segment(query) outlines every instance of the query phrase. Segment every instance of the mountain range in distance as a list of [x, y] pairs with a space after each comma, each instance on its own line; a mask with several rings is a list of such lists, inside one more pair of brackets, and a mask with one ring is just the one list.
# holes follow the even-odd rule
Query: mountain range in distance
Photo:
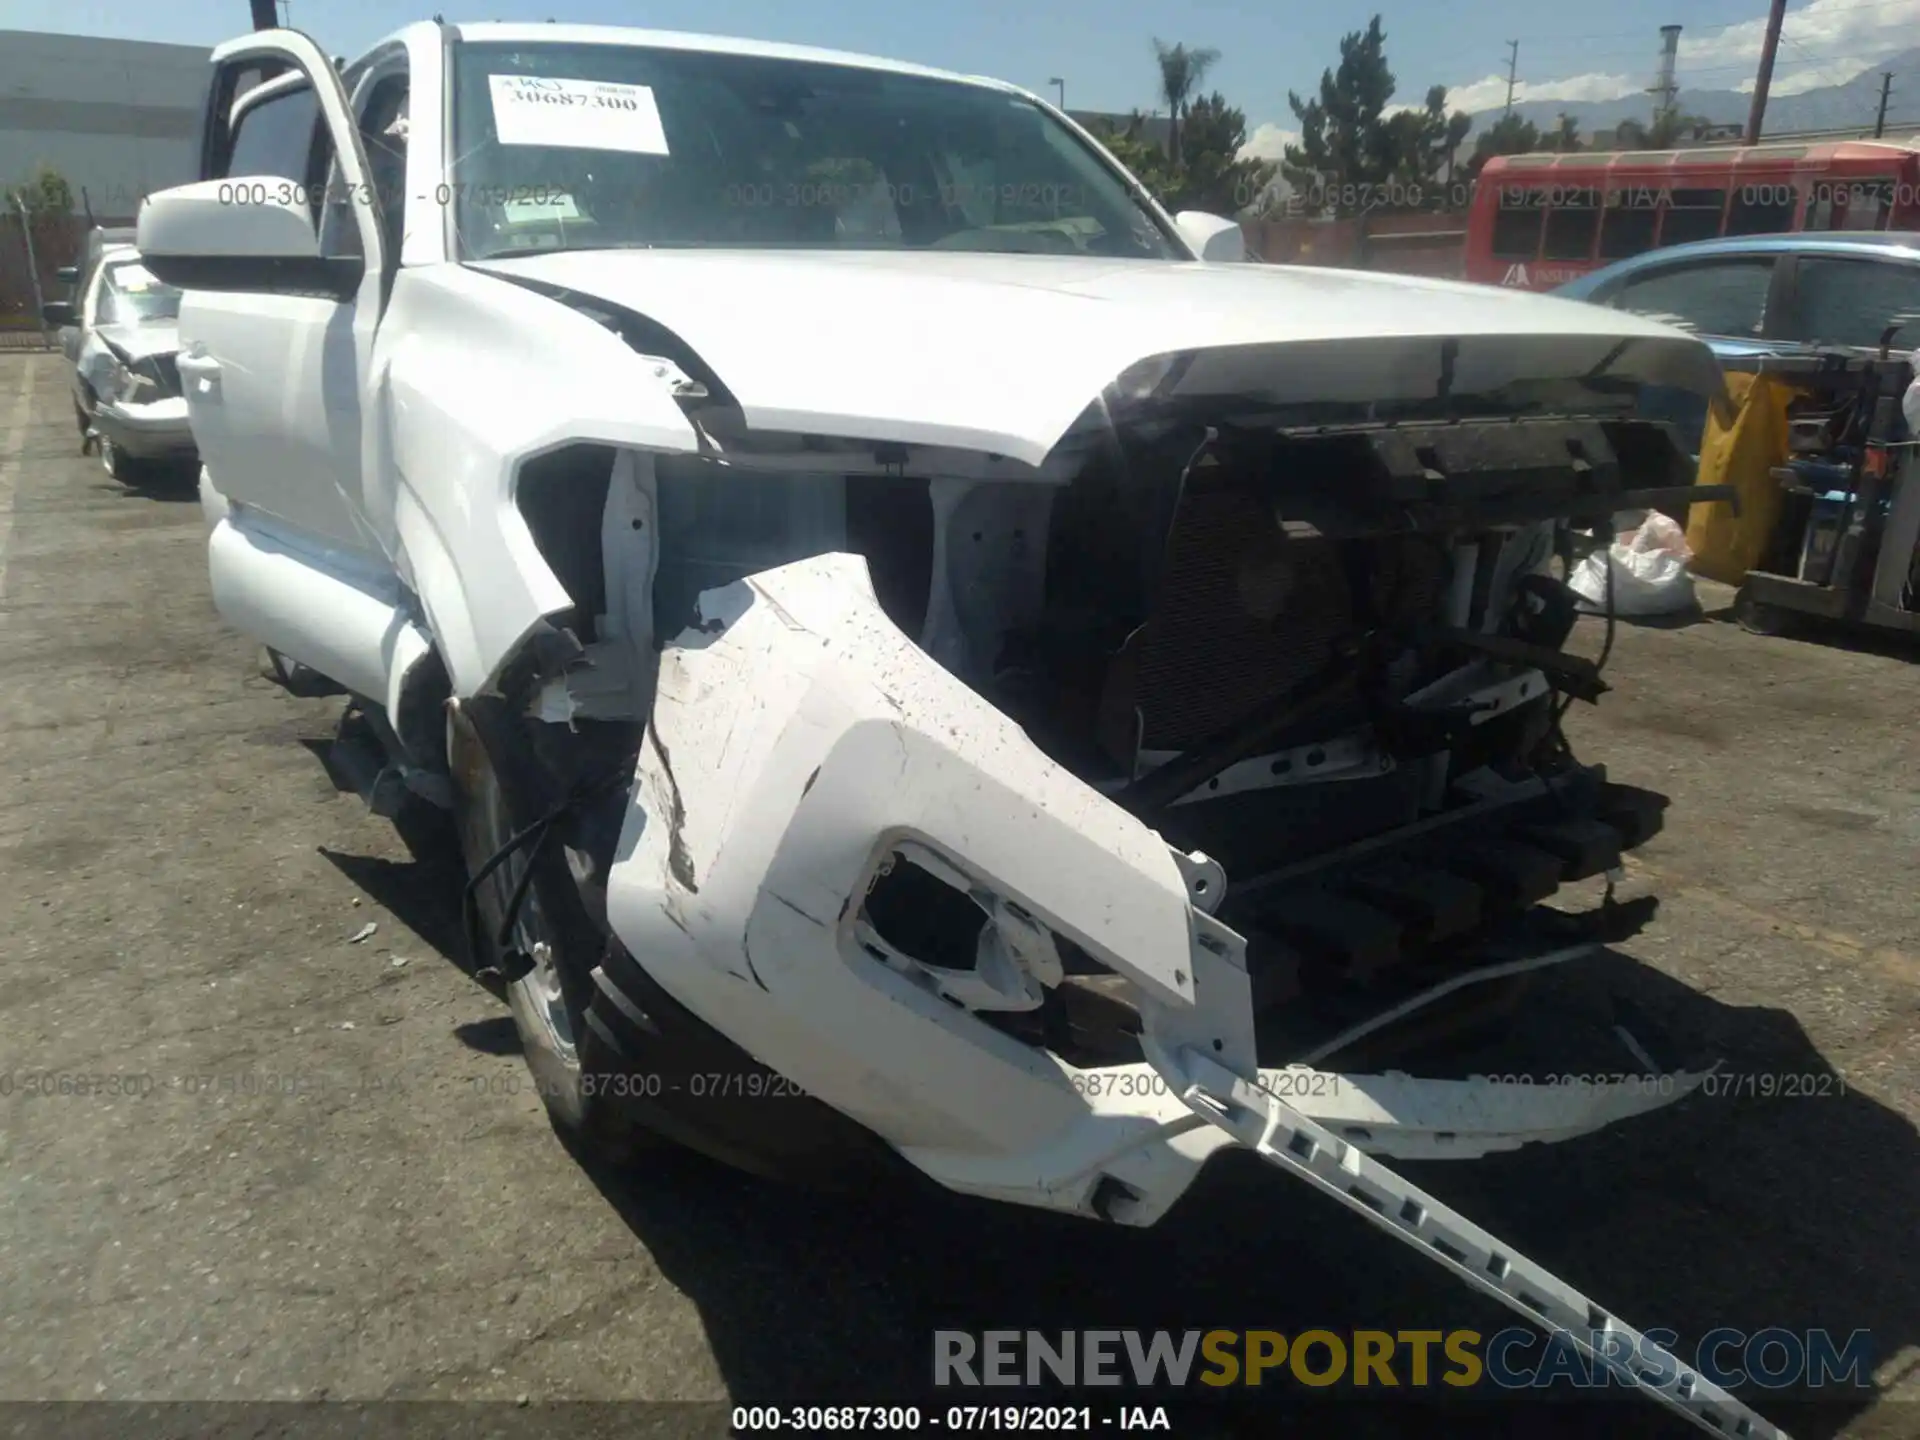
[[[1883, 71], [1893, 73], [1887, 120], [1889, 126], [1920, 126], [1920, 48], [1908, 49], [1873, 63], [1847, 82], [1788, 95], [1770, 94], [1762, 134], [1872, 128], [1878, 110]], [[1514, 103], [1513, 111], [1545, 132], [1554, 129], [1562, 112], [1576, 119], [1583, 139], [1630, 119], [1646, 123], [1652, 118], [1653, 96], [1645, 93], [1602, 101], [1534, 100]], [[1675, 101], [1681, 112], [1718, 124], [1745, 124], [1751, 104], [1751, 94], [1730, 89], [1682, 88]], [[1474, 113], [1474, 132], [1498, 121], [1503, 111], [1499, 107]]]

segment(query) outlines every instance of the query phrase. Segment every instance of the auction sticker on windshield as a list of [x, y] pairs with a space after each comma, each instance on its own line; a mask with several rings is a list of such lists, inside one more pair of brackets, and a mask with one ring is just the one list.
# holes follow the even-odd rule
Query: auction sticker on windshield
[[652, 89], [640, 85], [519, 75], [489, 75], [489, 83], [497, 136], [501, 144], [608, 150], [667, 156], [669, 152]]

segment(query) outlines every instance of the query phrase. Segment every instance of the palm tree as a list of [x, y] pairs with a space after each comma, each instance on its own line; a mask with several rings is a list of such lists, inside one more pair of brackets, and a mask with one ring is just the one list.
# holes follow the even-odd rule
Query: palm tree
[[1181, 164], [1180, 125], [1192, 96], [1212, 66], [1220, 57], [1220, 50], [1213, 48], [1189, 48], [1182, 43], [1170, 46], [1156, 37], [1153, 42], [1160, 72], [1160, 93], [1169, 108], [1169, 159], [1177, 167]]

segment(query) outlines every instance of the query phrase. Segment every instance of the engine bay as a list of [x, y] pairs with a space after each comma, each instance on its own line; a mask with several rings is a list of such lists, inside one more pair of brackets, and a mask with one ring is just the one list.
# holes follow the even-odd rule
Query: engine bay
[[[699, 596], [786, 562], [836, 552], [859, 554], [885, 615], [923, 651], [1019, 727], [1038, 750], [1148, 826], [1193, 863], [1192, 902], [1246, 938], [1262, 1063], [1285, 1063], [1352, 1023], [1477, 963], [1566, 940], [1537, 934], [1546, 902], [1564, 885], [1605, 874], [1660, 828], [1665, 796], [1615, 783], [1574, 758], [1560, 724], [1568, 706], [1604, 692], [1599, 665], [1565, 650], [1578, 612], [1563, 576], [1586, 530], [1627, 509], [1696, 500], [1682, 452], [1665, 426], [1620, 415], [1478, 415], [1319, 422], [1156, 416], [1104, 421], [1058, 474], [1024, 479], [915, 476], [913, 454], [880, 451], [881, 473], [856, 470], [849, 445], [785, 444], [713, 423], [723, 454], [653, 460], [650, 613], [659, 640], [699, 633]], [[886, 947], [934, 976], [943, 996], [1073, 1065], [1137, 1063], [1139, 1019], [1127, 982], [1064, 936], [1050, 935], [1027, 956], [1007, 953], [1007, 917], [932, 857], [901, 852], [872, 883], [859, 918]], [[521, 504], [585, 618], [614, 608], [598, 556], [566, 545], [565, 494], [577, 530], [607, 502], [608, 451], [569, 450], [523, 480]], [[1498, 1011], [1525, 985], [1480, 987], [1468, 1009]], [[595, 714], [575, 669], [569, 715]], [[609, 654], [589, 622], [575, 621], [589, 656]], [[639, 733], [617, 725], [615, 750]]]

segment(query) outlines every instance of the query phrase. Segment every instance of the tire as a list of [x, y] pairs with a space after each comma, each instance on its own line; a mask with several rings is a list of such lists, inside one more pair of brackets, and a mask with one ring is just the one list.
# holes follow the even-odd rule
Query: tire
[[[532, 969], [504, 986], [523, 1052], [554, 1127], [581, 1154], [622, 1165], [659, 1146], [679, 1146], [751, 1174], [819, 1191], [868, 1192], [886, 1177], [918, 1174], [871, 1131], [789, 1083], [677, 1001], [618, 940], [594, 924], [557, 839], [539, 850], [514, 932], [518, 946], [535, 960]], [[449, 765], [456, 793], [455, 822], [469, 877], [483, 868], [510, 835], [532, 822], [543, 807], [532, 801], [507, 708], [483, 697], [450, 712]], [[525, 872], [530, 846], [501, 864], [476, 890], [482, 964], [502, 965], [494, 944], [507, 900]]]
[[[595, 955], [580, 953], [592, 944], [577, 908], [579, 901], [556, 844], [537, 853], [524, 847], [495, 869], [475, 890], [477, 964], [505, 970], [508, 957], [496, 943], [510, 897], [531, 864], [535, 867], [513, 929], [514, 942], [535, 961], [530, 971], [505, 983], [504, 992], [526, 1062], [553, 1127], [571, 1144], [601, 1160], [624, 1164], [645, 1148], [648, 1137], [611, 1101], [620, 1087], [595, 1081], [622, 1068], [626, 1057], [595, 1054], [583, 1065], [587, 1001]], [[449, 719], [449, 757], [456, 795], [454, 822], [467, 875], [476, 875], [509, 838], [533, 818], [524, 804], [516, 804], [493, 754], [465, 711]]]
[[114, 480], [129, 487], [136, 487], [147, 482], [152, 478], [153, 470], [150, 462], [139, 460], [125, 454], [103, 433], [98, 436], [98, 451], [103, 467]]
[[1734, 618], [1744, 631], [1757, 636], [1774, 637], [1786, 635], [1794, 628], [1795, 616], [1786, 609], [1757, 600], [1746, 586], [1742, 586], [1737, 593], [1733, 605]]

